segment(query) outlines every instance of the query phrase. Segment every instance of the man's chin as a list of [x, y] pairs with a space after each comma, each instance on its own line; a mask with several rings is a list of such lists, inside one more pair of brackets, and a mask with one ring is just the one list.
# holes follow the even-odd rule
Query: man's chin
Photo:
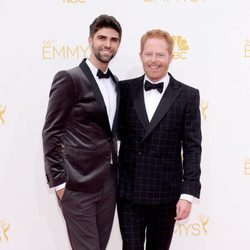
[[100, 58], [98, 59], [103, 63], [108, 63], [112, 60], [113, 56], [103, 56]]

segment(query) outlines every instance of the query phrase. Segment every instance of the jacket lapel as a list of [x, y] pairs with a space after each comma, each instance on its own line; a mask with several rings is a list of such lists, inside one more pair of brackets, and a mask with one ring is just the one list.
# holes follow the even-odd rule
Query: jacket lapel
[[107, 113], [105, 103], [100, 90], [94, 77], [91, 71], [85, 61], [87, 60], [85, 58], [79, 65], [84, 74], [86, 75], [94, 93], [96, 100], [100, 109], [102, 116], [102, 120], [105, 122], [103, 123], [107, 131], [111, 132], [109, 122]]
[[117, 95], [116, 104], [116, 110], [114, 119], [113, 124], [112, 131], [113, 135], [116, 135], [118, 123], [119, 112], [120, 98], [120, 89], [118, 85], [118, 80], [116, 76], [114, 76], [111, 72], [111, 75], [112, 79], [115, 84], [116, 91]]
[[164, 94], [163, 95], [161, 100], [147, 128], [143, 137], [142, 142], [144, 141], [147, 136], [148, 136], [161, 120], [165, 115], [168, 111], [174, 102], [181, 91], [181, 86], [170, 74], [170, 81], [168, 86]]
[[130, 85], [131, 89], [132, 87], [131, 92], [133, 96], [133, 102], [135, 110], [139, 119], [141, 123], [145, 129], [148, 127], [149, 122], [148, 117], [146, 111], [144, 99], [143, 89], [143, 85], [144, 75], [139, 78], [138, 78]]

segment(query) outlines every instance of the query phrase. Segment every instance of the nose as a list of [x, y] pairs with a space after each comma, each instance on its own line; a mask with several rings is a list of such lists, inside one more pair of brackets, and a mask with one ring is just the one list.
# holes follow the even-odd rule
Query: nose
[[156, 54], [152, 54], [151, 59], [151, 61], [156, 61], [157, 59], [157, 55]]
[[109, 47], [111, 47], [111, 42], [108, 38], [105, 43], [105, 47], [111, 48]]

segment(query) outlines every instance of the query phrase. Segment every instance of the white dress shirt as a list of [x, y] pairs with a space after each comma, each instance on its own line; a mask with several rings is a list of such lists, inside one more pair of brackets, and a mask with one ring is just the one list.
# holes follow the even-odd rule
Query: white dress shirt
[[117, 95], [115, 83], [113, 81], [111, 77], [107, 78], [103, 78], [99, 79], [97, 76], [97, 73], [98, 69], [88, 60], [86, 60], [86, 62], [90, 69], [97, 83], [102, 95], [105, 104], [108, 117], [111, 130], [112, 130], [114, 119], [116, 111], [116, 103]]

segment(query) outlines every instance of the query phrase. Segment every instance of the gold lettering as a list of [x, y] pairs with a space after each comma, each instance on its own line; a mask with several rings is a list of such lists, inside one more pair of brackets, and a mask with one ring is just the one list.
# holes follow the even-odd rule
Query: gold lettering
[[90, 52], [90, 47], [89, 46], [85, 48], [84, 48], [80, 46], [80, 49], [83, 53], [83, 58], [85, 58], [89, 56]]
[[179, 236], [181, 236], [181, 230], [182, 232], [181, 228], [182, 224], [177, 224], [176, 228], [175, 226], [176, 230], [175, 228], [174, 232], [176, 235], [179, 230]]
[[187, 59], [187, 55], [186, 57], [187, 53], [185, 52], [180, 52], [179, 55], [180, 53], [180, 58], [183, 60]]
[[73, 52], [71, 48], [67, 46], [66, 49], [67, 58], [70, 58], [68, 57], [73, 56], [74, 58], [74, 55], [77, 59], [82, 58], [88, 57], [87, 53], [89, 49], [89, 47], [85, 48], [84, 48], [80, 46], [75, 47], [73, 50]]
[[207, 116], [208, 102], [202, 101], [201, 102], [200, 107], [202, 116], [205, 121], [207, 120]]
[[53, 59], [55, 59], [55, 55], [58, 55], [59, 58], [62, 53], [63, 59], [65, 59], [65, 47], [64, 46], [58, 51], [54, 45], [52, 48]]
[[245, 47], [245, 57], [250, 57], [250, 44], [246, 44]]
[[180, 59], [183, 60], [187, 59], [187, 52], [180, 52], [177, 51], [173, 52], [173, 59], [178, 59], [176, 60]]
[[192, 230], [193, 228], [192, 235], [197, 236], [199, 236], [201, 232], [200, 231], [200, 225], [198, 223], [194, 223], [193, 225], [192, 223]]
[[245, 158], [245, 175], [250, 175], [250, 158]]
[[6, 110], [6, 106], [2, 107], [1, 105], [0, 108], [0, 121], [3, 125], [5, 122], [5, 121], [3, 117], [4, 114]]
[[173, 52], [173, 59], [179, 59], [179, 53], [177, 52]]
[[48, 59], [52, 59], [51, 54], [52, 41], [48, 40], [47, 40], [43, 42], [42, 51], [42, 59], [46, 60]]
[[63, 3], [85, 3], [86, 0], [63, 0]]
[[202, 228], [204, 232], [205, 237], [207, 235], [207, 231], [206, 227], [208, 223], [209, 219], [210, 218], [203, 216], [205, 215], [199, 215], [198, 218], [200, 220], [202, 224]]
[[42, 58], [46, 60], [47, 59], [52, 59], [50, 55], [51, 53], [50, 48], [51, 50], [51, 46], [43, 46], [42, 49]]
[[76, 56], [77, 59], [79, 59], [79, 46], [75, 47], [73, 51], [73, 53], [70, 48], [70, 47], [67, 46], [66, 48], [67, 48], [66, 52], [67, 50], [67, 57], [68, 59], [71, 54], [74, 58], [75, 53], [75, 51], [77, 55]]
[[[7, 242], [9, 239], [9, 238], [7, 234], [8, 229], [9, 231], [10, 225], [10, 224], [0, 220], [0, 228], [2, 229], [3, 235]], [[0, 236], [0, 242], [2, 240]]]
[[52, 42], [48, 41], [46, 42], [44, 42], [42, 48], [42, 59], [46, 60], [53, 59], [61, 58], [64, 59], [68, 59], [73, 57], [78, 59], [80, 58], [84, 58], [88, 57], [90, 53], [90, 49], [89, 46], [85, 47], [79, 46], [71, 47], [66, 45], [62, 46], [59, 47], [59, 46], [52, 45]]
[[[205, 237], [207, 234], [207, 229], [206, 227], [208, 223], [209, 219], [210, 218], [203, 216], [205, 215], [199, 215], [198, 218], [198, 222], [189, 224], [176, 224], [176, 225], [174, 229], [174, 234], [176, 234], [181, 237], [182, 235], [185, 236], [192, 236], [196, 237], [204, 235]], [[250, 164], [250, 160], [249, 158], [249, 162]]]
[[191, 227], [191, 224], [189, 224], [186, 228], [185, 224], [183, 224], [181, 225], [185, 228], [186, 232], [186, 236], [188, 236], [188, 232], [190, 227]]

